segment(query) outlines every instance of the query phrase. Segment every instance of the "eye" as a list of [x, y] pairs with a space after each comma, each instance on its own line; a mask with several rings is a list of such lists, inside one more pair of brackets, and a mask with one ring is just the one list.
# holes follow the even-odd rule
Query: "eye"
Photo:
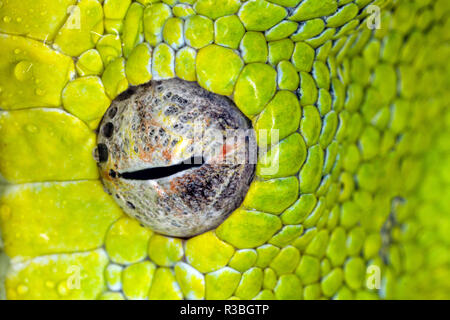
[[257, 146], [251, 124], [230, 99], [207, 91], [196, 84], [177, 79], [161, 81], [152, 81], [146, 84], [129, 89], [114, 100], [103, 118], [98, 131], [97, 160], [99, 165], [101, 178], [106, 189], [125, 212], [153, 230], [166, 235], [181, 237], [189, 237], [217, 227], [230, 213], [240, 205], [253, 179]]

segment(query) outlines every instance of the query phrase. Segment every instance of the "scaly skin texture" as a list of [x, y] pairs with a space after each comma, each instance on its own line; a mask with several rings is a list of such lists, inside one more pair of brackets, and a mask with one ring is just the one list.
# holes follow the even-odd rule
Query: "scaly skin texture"
[[[231, 299], [345, 299], [450, 298], [450, 208], [447, 199], [450, 192], [450, 112], [448, 107], [450, 82], [450, 6], [447, 0], [270, 0], [179, 0], [166, 1], [80, 0], [74, 8], [75, 1], [30, 0], [5, 0], [0, 3], [0, 141], [0, 173], [4, 181], [0, 189], [0, 228], [2, 237], [0, 267], [1, 294], [10, 299]], [[131, 85], [175, 77], [194, 82], [212, 92], [230, 97], [253, 122], [259, 145], [270, 144], [272, 149], [259, 157], [254, 180], [241, 206], [216, 229], [186, 240], [163, 236], [140, 226], [138, 222], [128, 217], [103, 190], [92, 153], [96, 139], [95, 131], [111, 100]], [[279, 140], [258, 135], [258, 129], [279, 129]], [[371, 30], [374, 20], [372, 4], [381, 9], [380, 28]], [[278, 163], [279, 171], [269, 174], [264, 169]]]

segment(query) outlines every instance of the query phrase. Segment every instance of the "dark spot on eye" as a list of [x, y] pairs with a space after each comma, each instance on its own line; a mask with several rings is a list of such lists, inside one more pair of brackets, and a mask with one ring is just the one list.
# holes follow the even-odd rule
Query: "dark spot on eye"
[[117, 173], [113, 170], [111, 169], [109, 173], [110, 177], [115, 178], [117, 177]]
[[171, 115], [176, 114], [178, 110], [177, 108], [173, 106], [169, 106], [165, 111], [165, 115], [167, 116]]
[[131, 97], [136, 91], [136, 89], [132, 87], [130, 87], [125, 91], [120, 94], [116, 99], [116, 100], [121, 101], [125, 100]]
[[108, 150], [106, 145], [102, 143], [101, 142], [98, 146], [98, 156], [99, 162], [106, 162], [108, 159]]
[[114, 130], [114, 126], [111, 122], [107, 122], [102, 128], [102, 134], [107, 138], [108, 138], [112, 137]]
[[109, 110], [108, 114], [111, 119], [114, 118], [117, 113], [117, 107], [113, 107]]
[[127, 201], [127, 206], [131, 208], [131, 209], [135, 209], [135, 205], [129, 201]]
[[171, 100], [181, 106], [185, 106], [188, 102], [189, 101], [183, 98], [178, 95], [174, 95]]

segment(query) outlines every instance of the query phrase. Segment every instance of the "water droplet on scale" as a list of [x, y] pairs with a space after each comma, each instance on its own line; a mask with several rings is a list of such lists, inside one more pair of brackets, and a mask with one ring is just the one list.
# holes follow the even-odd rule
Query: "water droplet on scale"
[[30, 79], [32, 76], [32, 68], [33, 64], [29, 61], [24, 60], [17, 63], [14, 69], [14, 74], [16, 78], [20, 81], [24, 81]]
[[33, 124], [29, 124], [26, 126], [26, 130], [31, 133], [37, 133], [39, 130], [37, 126]]
[[49, 280], [45, 282], [46, 287], [50, 289], [53, 289], [55, 287], [55, 283], [52, 281]]
[[57, 290], [59, 295], [61, 296], [65, 296], [69, 293], [69, 289], [67, 287], [66, 281], [61, 281], [58, 285]]
[[17, 287], [17, 292], [19, 295], [23, 295], [27, 293], [29, 290], [29, 288], [25, 285], [22, 284]]

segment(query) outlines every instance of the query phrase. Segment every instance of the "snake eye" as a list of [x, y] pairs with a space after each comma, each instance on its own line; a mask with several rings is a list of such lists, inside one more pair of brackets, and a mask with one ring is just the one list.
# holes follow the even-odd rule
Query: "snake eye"
[[181, 237], [189, 237], [217, 227], [227, 216], [241, 204], [253, 178], [257, 148], [251, 124], [230, 99], [209, 92], [193, 83], [177, 79], [154, 81], [126, 91], [114, 100], [102, 120], [98, 134], [98, 162], [103, 183], [107, 190], [126, 213], [155, 231], [167, 235]]

